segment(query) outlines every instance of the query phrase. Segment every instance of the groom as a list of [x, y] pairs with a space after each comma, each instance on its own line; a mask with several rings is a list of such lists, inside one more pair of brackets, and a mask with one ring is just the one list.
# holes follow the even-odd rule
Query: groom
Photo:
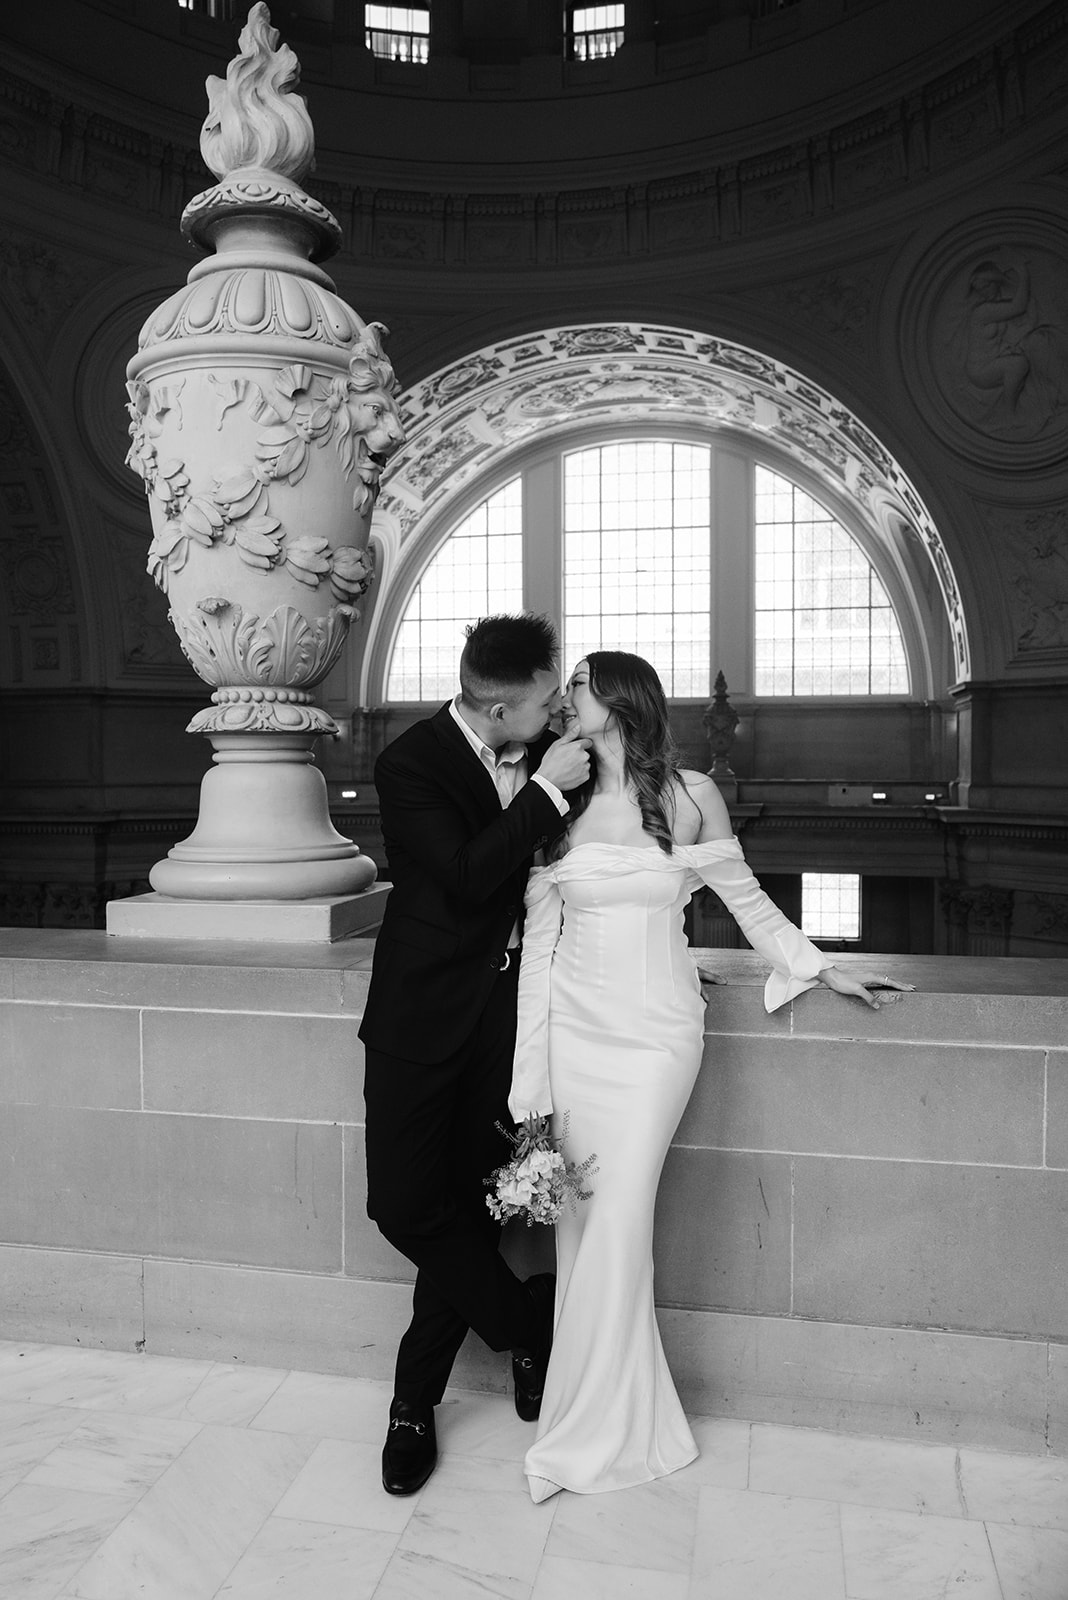
[[563, 831], [567, 792], [580, 786], [589, 774], [588, 741], [549, 734], [548, 722], [560, 704], [556, 635], [544, 617], [488, 616], [469, 629], [460, 664], [460, 693], [430, 719], [418, 722], [385, 749], [374, 769], [392, 885], [377, 943], [364, 1020], [368, 1212], [388, 1240], [417, 1267], [412, 1320], [400, 1343], [383, 1465], [383, 1487], [391, 1494], [412, 1494], [427, 1481], [437, 1461], [434, 1413], [467, 1330], [472, 1327], [492, 1350], [512, 1350], [516, 1409], [528, 1421], [537, 1417], [551, 1337], [553, 1279], [544, 1273], [522, 1283], [499, 1255], [500, 1230], [487, 1209], [484, 1179], [511, 1153], [495, 1122], [506, 1121], [514, 1041], [523, 895], [532, 855]]

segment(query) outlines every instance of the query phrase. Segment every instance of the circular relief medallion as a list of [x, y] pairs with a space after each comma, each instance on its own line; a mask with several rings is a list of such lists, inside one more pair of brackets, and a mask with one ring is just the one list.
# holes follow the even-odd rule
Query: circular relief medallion
[[915, 292], [906, 297], [902, 327], [906, 337], [906, 365], [920, 390], [925, 412], [949, 444], [984, 465], [1041, 466], [1063, 453], [1068, 437], [1068, 234], [1055, 223], [1022, 211], [994, 213], [949, 237], [922, 264]]

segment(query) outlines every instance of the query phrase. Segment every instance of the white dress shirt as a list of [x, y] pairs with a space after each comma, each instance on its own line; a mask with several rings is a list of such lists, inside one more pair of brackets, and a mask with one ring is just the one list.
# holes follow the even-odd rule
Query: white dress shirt
[[[527, 753], [525, 745], [514, 740], [496, 751], [484, 743], [478, 734], [464, 719], [459, 710], [461, 695], [458, 694], [450, 704], [450, 713], [468, 743], [492, 778], [501, 802], [502, 809], [506, 809], [518, 791], [527, 782]], [[540, 785], [553, 802], [562, 817], [570, 808], [561, 791], [538, 772], [530, 780]], [[518, 920], [509, 936], [508, 949], [514, 949], [520, 942]]]

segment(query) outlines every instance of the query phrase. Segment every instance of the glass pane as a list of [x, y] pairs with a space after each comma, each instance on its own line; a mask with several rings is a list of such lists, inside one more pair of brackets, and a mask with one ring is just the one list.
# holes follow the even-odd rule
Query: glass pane
[[564, 563], [563, 666], [567, 673], [588, 649], [619, 649], [646, 656], [659, 673], [668, 697], [698, 697], [710, 694], [710, 451], [708, 447], [664, 440], [633, 440], [598, 446], [564, 456]]
[[860, 939], [861, 878], [857, 874], [842, 874], [802, 873], [802, 930], [809, 938], [831, 940]]
[[901, 631], [882, 582], [854, 538], [816, 500], [781, 475], [765, 467], [755, 467], [755, 637], [756, 641], [755, 684], [758, 695], [909, 693], [909, 680]]
[[516, 477], [479, 505], [455, 528], [424, 571], [411, 596], [399, 628], [387, 679], [387, 699], [392, 702], [442, 700], [451, 697], [457, 689], [459, 661], [466, 625], [487, 614], [523, 610], [522, 509], [521, 480]]

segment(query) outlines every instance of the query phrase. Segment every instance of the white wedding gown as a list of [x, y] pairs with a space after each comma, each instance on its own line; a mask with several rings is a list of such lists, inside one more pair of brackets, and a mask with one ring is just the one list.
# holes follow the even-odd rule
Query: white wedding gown
[[[664, 1158], [695, 1081], [702, 1054], [704, 1008], [696, 966], [683, 932], [683, 912], [694, 889], [708, 883], [726, 903], [750, 942], [772, 965], [764, 1000], [769, 1011], [810, 987], [827, 960], [770, 902], [747, 866], [736, 838], [663, 851], [657, 846], [577, 845], [554, 865], [532, 871], [528, 886], [515, 1065], [509, 1106], [517, 1122], [530, 1112], [553, 1113], [556, 1134], [567, 1116], [566, 1157], [577, 1162], [595, 1153], [591, 1198], [565, 1210], [558, 1224], [555, 1335], [537, 1434], [524, 1465], [533, 1499], [539, 1502], [562, 1488], [586, 1494], [638, 1485], [679, 1469], [698, 1453], [667, 1367], [654, 1312], [652, 1250], [654, 1203]], [[694, 1222], [714, 1228], [713, 1215]]]

